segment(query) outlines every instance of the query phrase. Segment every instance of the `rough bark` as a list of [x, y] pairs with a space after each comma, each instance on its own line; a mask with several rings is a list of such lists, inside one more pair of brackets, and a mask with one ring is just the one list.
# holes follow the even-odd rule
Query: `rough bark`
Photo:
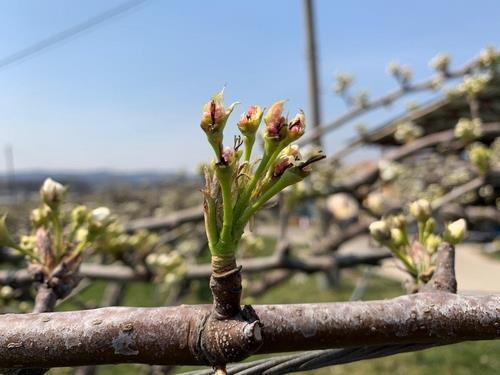
[[437, 250], [436, 267], [437, 267], [431, 279], [421, 289], [422, 292], [430, 292], [434, 291], [456, 293], [457, 289], [457, 283], [455, 275], [455, 247], [447, 243], [442, 243]]
[[[117, 307], [71, 312], [35, 314], [7, 314], [0, 316], [0, 367], [28, 366], [53, 367], [111, 363], [188, 364], [206, 364], [194, 351], [199, 332], [212, 310], [212, 305], [153, 308], [135, 308]], [[469, 340], [500, 339], [500, 296], [467, 296], [434, 292], [411, 295], [382, 301], [315, 304], [254, 306], [255, 310], [262, 324], [262, 345], [257, 353], [270, 353], [352, 346], [428, 342], [446, 343]], [[222, 330], [216, 334], [223, 338]]]

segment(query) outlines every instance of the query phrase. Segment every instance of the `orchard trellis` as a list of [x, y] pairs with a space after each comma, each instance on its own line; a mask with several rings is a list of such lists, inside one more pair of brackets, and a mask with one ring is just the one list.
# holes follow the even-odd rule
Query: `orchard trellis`
[[[300, 113], [290, 122], [282, 116], [283, 102], [277, 102], [267, 111], [264, 156], [257, 167], [252, 165], [251, 151], [263, 112], [259, 107], [251, 107], [238, 123], [244, 139], [236, 140], [233, 148], [221, 148], [222, 132], [234, 106], [225, 109], [220, 93], [204, 107], [202, 126], [216, 155], [216, 162], [206, 168], [205, 225], [213, 264], [196, 264], [196, 258], [207, 246], [203, 232], [196, 230], [182, 231], [183, 226], [197, 229], [203, 220], [203, 210], [199, 207], [188, 208], [165, 217], [136, 220], [120, 228], [105, 208], [89, 209], [80, 206], [65, 214], [60, 202], [65, 188], [49, 180], [42, 189], [45, 204], [32, 216], [35, 232], [20, 243], [9, 236], [4, 223], [0, 236], [4, 247], [3, 260], [22, 266], [29, 258], [30, 268], [0, 272], [0, 283], [11, 287], [14, 295], [27, 295], [32, 285], [38, 285], [34, 311], [48, 313], [19, 315], [7, 314], [0, 316], [0, 365], [12, 373], [42, 373], [51, 367], [94, 365], [106, 363], [143, 363], [159, 365], [207, 364], [223, 374], [227, 363], [241, 360], [252, 354], [307, 350], [313, 352], [275, 358], [228, 367], [227, 373], [285, 373], [469, 340], [499, 339], [500, 335], [500, 296], [457, 296], [454, 269], [454, 243], [464, 236], [462, 222], [453, 223], [440, 238], [430, 223], [434, 212], [465, 194], [489, 185], [498, 187], [498, 143], [470, 145], [473, 140], [494, 139], [500, 134], [500, 122], [482, 123], [479, 94], [497, 74], [499, 53], [491, 47], [464, 67], [454, 71], [449, 68], [449, 58], [443, 55], [433, 61], [437, 75], [420, 83], [412, 83], [408, 69], [393, 64], [390, 69], [401, 87], [397, 91], [371, 101], [364, 93], [352, 98], [348, 92], [349, 78], [340, 76], [337, 90], [352, 108], [333, 122], [311, 130], [298, 143], [305, 144], [373, 109], [387, 105], [412, 92], [438, 89], [447, 79], [466, 78], [448, 98], [465, 97], [470, 106], [470, 120], [462, 120], [456, 128], [423, 135], [410, 124], [399, 128], [403, 144], [381, 157], [386, 164], [403, 160], [422, 151], [453, 144], [446, 152], [457, 153], [467, 149], [475, 176], [445, 192], [428, 206], [423, 203], [412, 211], [420, 225], [418, 246], [409, 240], [410, 234], [391, 218], [371, 226], [374, 237], [390, 248], [405, 264], [414, 281], [409, 287], [410, 295], [383, 301], [296, 305], [240, 306], [241, 277], [234, 253], [247, 221], [269, 201], [280, 201], [279, 238], [273, 255], [246, 258], [239, 261], [243, 275], [265, 271], [260, 280], [251, 282], [243, 291], [248, 295], [256, 295], [289, 278], [295, 272], [324, 272], [360, 264], [375, 265], [392, 254], [382, 250], [361, 257], [337, 254], [338, 247], [350, 239], [368, 231], [369, 225], [385, 212], [376, 212], [365, 202], [382, 181], [380, 164], [358, 171], [330, 176], [330, 171], [346, 154], [366, 141], [366, 134], [318, 165], [322, 189], [295, 189], [278, 199], [277, 194], [287, 186], [296, 183], [308, 174], [309, 164], [323, 158], [318, 152], [303, 160], [293, 144], [304, 132], [304, 117]], [[50, 314], [58, 301], [76, 293], [89, 284], [79, 281], [83, 278], [109, 280], [104, 305], [118, 305], [126, 282], [161, 280], [172, 285], [168, 303], [175, 304], [180, 301], [188, 283], [194, 279], [210, 280], [215, 305], [150, 308], [110, 308]], [[287, 232], [287, 224], [295, 202], [320, 198], [336, 192], [347, 192], [358, 202], [363, 212], [340, 232], [329, 231], [303, 255], [296, 255]], [[111, 248], [117, 255], [135, 250], [133, 259], [117, 256], [121, 264], [108, 265], [80, 261], [83, 254]], [[171, 242], [176, 247], [186, 236], [194, 234], [199, 239], [195, 251], [182, 256], [165, 252], [162, 246]], [[142, 229], [164, 230], [161, 237], [146, 232]], [[351, 349], [318, 351], [313, 350], [343, 347]], [[90, 374], [95, 369], [88, 367], [78, 370]]]

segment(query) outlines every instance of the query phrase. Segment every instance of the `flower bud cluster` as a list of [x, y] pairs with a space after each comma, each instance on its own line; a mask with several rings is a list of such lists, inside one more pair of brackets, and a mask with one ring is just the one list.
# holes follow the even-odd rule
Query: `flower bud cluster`
[[484, 68], [494, 67], [494, 66], [499, 64], [500, 62], [500, 51], [496, 49], [497, 48], [493, 46], [489, 46], [484, 49], [480, 52], [479, 59], [481, 66]]
[[476, 98], [478, 94], [482, 92], [490, 80], [490, 77], [486, 74], [478, 74], [476, 75], [465, 75], [462, 82], [457, 86], [457, 90], [459, 94], [466, 96], [468, 99], [472, 99]]
[[347, 89], [351, 86], [354, 79], [355, 78], [351, 75], [346, 73], [339, 73], [334, 76], [334, 80], [335, 82], [333, 88], [333, 90], [337, 95], [341, 95], [345, 93]]
[[[228, 256], [234, 253], [237, 244], [241, 238], [245, 226], [249, 220], [266, 202], [285, 188], [302, 180], [311, 172], [309, 165], [325, 157], [319, 151], [307, 158], [302, 158], [299, 147], [293, 143], [303, 135], [305, 130], [305, 115], [301, 110], [290, 120], [284, 114], [285, 99], [275, 102], [264, 112], [260, 106], [252, 105], [240, 118], [237, 124], [242, 136], [236, 136], [233, 147], [223, 147], [223, 130], [234, 105], [226, 110], [223, 103], [222, 92], [213, 97], [203, 108], [201, 126], [214, 150], [217, 159], [210, 165], [204, 168], [206, 184], [203, 191], [205, 199], [205, 221], [210, 249], [213, 255]], [[265, 127], [263, 133], [264, 153], [257, 164], [251, 160], [255, 137], [263, 118]], [[244, 151], [240, 150], [243, 145]]]
[[410, 121], [407, 121], [396, 124], [396, 129], [394, 134], [394, 138], [400, 143], [405, 144], [418, 138], [422, 136], [424, 132], [422, 128], [414, 123]]
[[449, 54], [445, 53], [440, 53], [433, 58], [432, 58], [429, 64], [430, 67], [441, 73], [447, 73], [449, 68], [450, 60], [451, 60]]
[[444, 241], [454, 245], [462, 241], [466, 235], [466, 223], [464, 219], [460, 219], [454, 222], [447, 224], [441, 234], [435, 233], [437, 225], [435, 220], [432, 216], [432, 208], [430, 202], [424, 199], [420, 199], [410, 204], [409, 209], [411, 215], [417, 223], [418, 231], [415, 238], [411, 241], [409, 237], [409, 227], [407, 218], [403, 215], [391, 216], [384, 219], [373, 222], [368, 228], [373, 239], [390, 249], [394, 256], [400, 260], [404, 265], [409, 274], [413, 277], [416, 282], [427, 282], [434, 272], [435, 266], [435, 256], [438, 246]]
[[391, 62], [387, 67], [387, 72], [391, 75], [397, 80], [399, 84], [403, 86], [407, 86], [410, 82], [413, 74], [410, 68], [402, 65], [397, 62]]
[[479, 118], [472, 119], [464, 118], [460, 118], [455, 127], [454, 131], [455, 137], [459, 138], [465, 142], [469, 142], [480, 137], [482, 134], [482, 122]]
[[492, 158], [492, 151], [488, 147], [483, 144], [479, 142], [475, 142], [469, 147], [467, 151], [468, 157], [470, 161], [477, 169], [481, 174], [485, 174], [489, 171], [490, 167], [490, 163]]
[[54, 271], [64, 265], [65, 272], [74, 272], [79, 267], [82, 251], [105, 251], [119, 258], [127, 250], [142, 250], [144, 257], [158, 244], [160, 238], [145, 231], [139, 231], [133, 234], [127, 234], [107, 207], [101, 207], [90, 209], [82, 205], [69, 209], [64, 203], [65, 194], [68, 189], [61, 184], [49, 178], [45, 180], [40, 190], [42, 205], [31, 212], [30, 218], [32, 225], [32, 232], [27, 235], [23, 235], [18, 242], [11, 237], [6, 226], [6, 216], [0, 216], [0, 246], [13, 248], [26, 256], [30, 264], [30, 271], [48, 280]]
[[167, 291], [174, 285], [183, 279], [187, 271], [187, 267], [184, 259], [179, 252], [172, 250], [168, 252], [152, 253], [146, 257], [146, 264], [153, 269], [156, 279]]

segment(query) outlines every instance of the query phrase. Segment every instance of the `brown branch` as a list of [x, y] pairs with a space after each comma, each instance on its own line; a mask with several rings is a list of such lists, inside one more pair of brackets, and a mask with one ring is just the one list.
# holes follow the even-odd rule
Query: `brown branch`
[[[115, 306], [119, 305], [123, 298], [127, 286], [123, 283], [115, 282], [111, 282], [106, 285], [103, 297], [102, 296], [101, 306], [106, 307], [111, 306]], [[96, 366], [85, 366], [76, 368], [73, 373], [75, 375], [94, 375], [96, 372]]]
[[[383, 251], [374, 251], [370, 254], [361, 256], [345, 255], [340, 256], [324, 255], [315, 255], [306, 257], [296, 258], [285, 255], [280, 257], [274, 256], [270, 256], [247, 259], [243, 259], [241, 262], [243, 273], [253, 273], [279, 269], [293, 270], [308, 273], [320, 272], [328, 270], [333, 267], [342, 268], [349, 268], [363, 264], [375, 265], [385, 258], [390, 257], [390, 253]], [[83, 263], [80, 267], [80, 274], [86, 278], [113, 281], [150, 281], [152, 275], [146, 272], [136, 271], [127, 266], [117, 265], [105, 265], [90, 263]], [[8, 286], [14, 284], [21, 286], [33, 283], [32, 277], [25, 269], [13, 272], [5, 271], [0, 271], [0, 286], [4, 280]], [[200, 265], [188, 265], [188, 269], [184, 280], [207, 279], [211, 274], [211, 266], [208, 264]]]
[[434, 291], [443, 292], [456, 293], [457, 289], [457, 283], [455, 273], [455, 247], [447, 243], [442, 243], [437, 250], [436, 269], [430, 281], [425, 284], [421, 289], [422, 292], [430, 292]]
[[53, 288], [44, 283], [39, 286], [39, 288], [36, 295], [34, 308], [33, 311], [35, 313], [50, 312], [54, 310], [58, 297], [56, 293]]
[[[455, 138], [454, 129], [450, 129], [435, 133], [422, 137], [395, 149], [395, 150], [388, 153], [380, 159], [389, 162], [395, 162], [414, 154], [419, 151], [426, 148], [453, 141]], [[362, 185], [373, 183], [379, 176], [378, 162], [366, 170], [358, 173], [342, 184], [342, 189], [355, 190]], [[491, 135], [500, 134], [500, 123], [496, 122], [492, 123], [484, 124], [483, 131], [483, 135]]]
[[441, 73], [421, 82], [411, 85], [406, 85], [390, 93], [371, 101], [364, 106], [352, 108], [329, 123], [325, 124], [313, 129], [299, 141], [300, 145], [308, 144], [319, 138], [324, 134], [336, 129], [357, 117], [362, 115], [370, 111], [390, 104], [404, 95], [421, 91], [425, 91], [433, 89], [435, 80], [437, 78], [442, 78], [447, 79], [459, 77], [469, 73], [476, 67], [478, 66], [479, 60], [475, 59], [462, 67], [443, 76]]
[[[320, 304], [279, 305], [256, 306], [255, 309], [262, 323], [263, 344], [258, 353], [268, 353], [352, 346], [409, 343], [446, 343], [469, 340], [500, 339], [500, 296], [465, 296], [448, 293], [419, 293], [381, 301]], [[53, 367], [113, 363], [186, 364], [200, 364], [201, 360], [194, 355], [193, 346], [197, 339], [198, 330], [211, 311], [211, 306], [181, 306], [173, 308], [128, 308], [120, 307], [60, 313], [28, 314], [7, 314], [0, 316], [0, 367], [29, 366]]]

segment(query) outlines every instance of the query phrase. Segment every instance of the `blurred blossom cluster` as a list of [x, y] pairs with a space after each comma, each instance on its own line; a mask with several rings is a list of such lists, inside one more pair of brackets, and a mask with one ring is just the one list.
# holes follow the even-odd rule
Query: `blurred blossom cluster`
[[410, 238], [408, 218], [401, 214], [384, 218], [370, 224], [369, 229], [371, 236], [382, 245], [387, 247], [403, 264], [406, 270], [413, 278], [416, 285], [424, 284], [429, 281], [435, 270], [435, 255], [439, 246], [444, 242], [454, 245], [462, 241], [466, 237], [467, 225], [463, 218], [447, 224], [441, 234], [436, 232], [436, 221], [433, 216], [431, 204], [428, 200], [420, 199], [409, 204], [409, 212], [411, 219], [417, 222], [418, 230], [414, 239]]
[[405, 144], [414, 140], [422, 136], [424, 132], [422, 128], [418, 125], [411, 121], [407, 121], [396, 124], [396, 129], [394, 134], [394, 138], [400, 143]]
[[465, 142], [469, 142], [480, 137], [482, 134], [482, 122], [480, 119], [476, 119], [460, 118], [456, 125], [454, 130], [455, 136]]

